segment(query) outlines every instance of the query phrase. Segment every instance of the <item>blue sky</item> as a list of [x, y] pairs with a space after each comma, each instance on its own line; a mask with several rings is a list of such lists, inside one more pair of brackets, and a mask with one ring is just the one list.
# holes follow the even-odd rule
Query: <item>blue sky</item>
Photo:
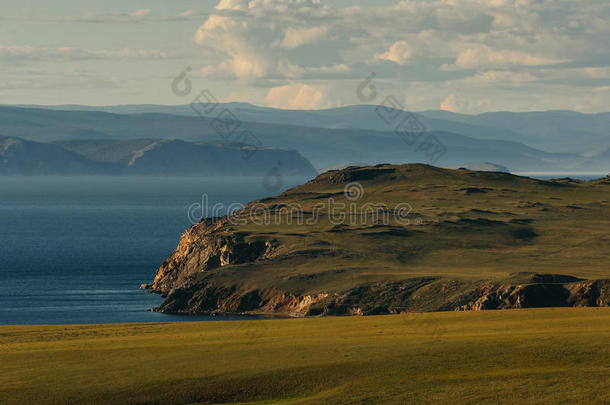
[[51, 1], [3, 0], [0, 6], [0, 104], [75, 104], [106, 105], [139, 103], [184, 104], [191, 100], [171, 92], [171, 81], [189, 65], [189, 78], [196, 89], [210, 89], [221, 101], [242, 101], [282, 108], [323, 108], [360, 103], [355, 90], [364, 78], [375, 72], [375, 85], [382, 95], [394, 95], [408, 110], [441, 109], [467, 113], [501, 110], [519, 111], [561, 109], [595, 112], [610, 110], [610, 2], [599, 0], [583, 2], [556, 0], [438, 0], [418, 1], [210, 0]]

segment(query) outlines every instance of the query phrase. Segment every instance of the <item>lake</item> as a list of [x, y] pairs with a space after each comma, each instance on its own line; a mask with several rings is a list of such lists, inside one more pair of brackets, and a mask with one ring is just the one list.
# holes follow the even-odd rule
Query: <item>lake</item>
[[305, 178], [284, 177], [281, 184], [270, 184], [257, 177], [241, 178], [68, 177], [0, 177], [0, 324], [44, 324], [144, 322], [227, 319], [216, 317], [191, 317], [162, 314], [148, 311], [162, 301], [161, 297], [139, 290], [140, 283], [151, 282], [159, 265], [174, 250], [183, 231], [206, 213], [200, 205], [206, 194], [209, 206], [242, 203], [266, 196], [278, 194], [285, 189], [304, 182]]

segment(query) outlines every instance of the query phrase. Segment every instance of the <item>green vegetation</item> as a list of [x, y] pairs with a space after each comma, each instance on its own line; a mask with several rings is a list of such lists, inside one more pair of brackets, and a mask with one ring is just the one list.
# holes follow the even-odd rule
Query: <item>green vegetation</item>
[[[307, 212], [312, 212], [316, 204], [325, 204], [331, 196], [338, 203], [352, 204], [343, 197], [343, 189], [352, 177], [363, 185], [363, 198], [355, 202], [358, 214], [365, 203], [382, 203], [390, 209], [406, 202], [412, 207], [408, 225], [394, 223], [392, 215], [390, 225], [376, 224], [370, 214], [365, 224], [332, 225], [329, 221], [326, 208], [321, 211], [320, 220], [313, 226], [289, 225], [284, 217], [280, 226], [263, 226], [252, 224], [234, 230], [256, 236], [270, 236], [280, 239], [285, 253], [311, 250], [328, 254], [318, 254], [318, 264], [305, 255], [294, 255], [289, 266], [295, 274], [316, 272], [320, 275], [341, 269], [358, 269], [352, 275], [362, 280], [378, 281], [435, 275], [452, 278], [505, 279], [512, 273], [524, 271], [566, 274], [583, 278], [607, 278], [610, 259], [610, 184], [598, 182], [547, 182], [501, 173], [450, 170], [422, 165], [388, 166], [373, 169], [367, 168], [344, 172], [330, 172], [305, 185], [297, 187], [278, 197], [264, 200], [267, 206], [297, 203]], [[307, 284], [297, 280], [293, 288], [302, 288]], [[362, 174], [368, 169], [372, 174]]]
[[493, 403], [498, 404], [606, 404], [610, 402], [610, 308], [566, 308], [471, 312], [451, 312], [363, 317], [342, 317], [254, 321], [153, 324], [51, 326], [0, 326], [0, 404], [189, 404], [197, 403], [318, 404], [404, 404], [408, 403], [459, 404]]
[[[443, 169], [425, 165], [383, 165], [328, 172], [279, 196], [258, 201], [270, 210], [270, 220], [266, 225], [260, 210], [247, 206], [239, 219], [214, 228], [198, 225], [191, 229], [175, 253], [160, 271], [153, 289], [167, 293], [173, 288], [189, 287], [170, 296], [162, 310], [195, 312], [210, 310], [281, 312], [294, 312], [294, 308], [274, 304], [273, 290], [299, 297], [330, 294], [312, 305], [309, 315], [320, 314], [400, 312], [400, 307], [422, 311], [452, 310], [459, 308], [489, 308], [607, 305], [610, 295], [607, 281], [594, 285], [573, 283], [610, 278], [610, 182], [608, 178], [586, 182], [568, 180], [543, 181], [501, 173]], [[390, 210], [405, 204], [412, 208], [406, 223], [389, 214], [386, 222], [370, 213], [362, 220], [363, 207], [381, 203]], [[254, 260], [235, 241], [238, 237], [254, 246], [269, 243], [277, 247]], [[356, 181], [362, 186], [362, 198], [350, 202], [344, 194], [344, 187]], [[329, 200], [345, 206], [336, 212], [346, 214], [346, 218], [331, 220]], [[216, 257], [232, 249], [224, 265], [218, 266]], [[543, 274], [562, 275], [549, 281]], [[532, 288], [528, 285], [542, 282], [547, 286]], [[299, 209], [303, 214], [303, 224], [299, 224]], [[540, 295], [540, 289], [547, 291], [549, 296]], [[184, 276], [173, 281], [176, 274]]]

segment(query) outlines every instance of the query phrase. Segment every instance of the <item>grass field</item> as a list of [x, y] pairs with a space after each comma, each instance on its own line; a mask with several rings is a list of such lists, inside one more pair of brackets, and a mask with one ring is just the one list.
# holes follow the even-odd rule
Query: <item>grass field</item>
[[610, 308], [563, 308], [476, 312], [450, 312], [367, 317], [352, 317], [157, 324], [50, 326], [0, 326], [0, 404], [192, 404], [196, 403], [319, 404], [418, 404], [423, 403], [446, 404], [530, 404], [610, 404]]

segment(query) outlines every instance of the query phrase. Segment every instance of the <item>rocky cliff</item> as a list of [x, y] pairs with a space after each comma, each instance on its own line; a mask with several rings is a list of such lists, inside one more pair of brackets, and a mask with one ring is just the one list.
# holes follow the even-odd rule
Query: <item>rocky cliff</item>
[[224, 228], [228, 222], [226, 218], [208, 218], [191, 227], [182, 235], [178, 246], [172, 254], [160, 267], [152, 284], [145, 287], [157, 292], [165, 294], [174, 289], [187, 287], [194, 280], [197, 275], [222, 266], [252, 262], [260, 258], [269, 257], [273, 250], [273, 241], [260, 241], [246, 242], [241, 234], [229, 232]]
[[504, 282], [496, 284], [481, 280], [470, 284], [459, 280], [439, 280], [422, 278], [400, 283], [373, 284], [345, 290], [311, 295], [296, 295], [272, 288], [243, 292], [236, 286], [232, 288], [217, 288], [198, 283], [188, 287], [171, 289], [167, 294], [165, 302], [155, 310], [162, 312], [192, 314], [231, 313], [273, 313], [294, 316], [362, 315], [372, 315], [427, 311], [458, 311], [550, 307], [610, 306], [610, 280], [584, 280], [566, 283], [545, 283], [515, 284]]

